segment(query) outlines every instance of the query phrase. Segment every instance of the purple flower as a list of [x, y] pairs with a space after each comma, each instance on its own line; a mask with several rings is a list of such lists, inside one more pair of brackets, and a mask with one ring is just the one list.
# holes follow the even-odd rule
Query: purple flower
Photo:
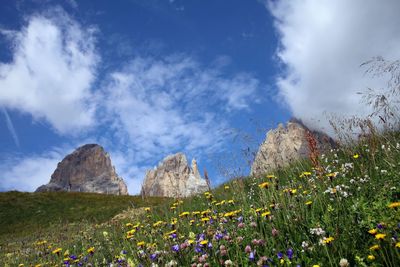
[[121, 253], [125, 255], [127, 254], [127, 251], [126, 250], [122, 250]]
[[157, 254], [153, 253], [155, 254], [151, 254], [150, 257], [151, 260], [154, 261], [157, 259]]
[[178, 252], [179, 250], [179, 245], [177, 244], [172, 246], [172, 250], [175, 252]]
[[287, 255], [290, 260], [292, 259], [293, 255], [293, 251], [290, 247], [287, 251]]
[[282, 252], [278, 252], [277, 255], [278, 259], [282, 259], [283, 257], [283, 253]]
[[242, 222], [243, 220], [243, 216], [241, 216], [237, 218], [238, 223], [239, 222]]
[[202, 250], [200, 246], [196, 246], [195, 248], [195, 252], [199, 253], [203, 251]]
[[254, 253], [252, 252], [250, 252], [249, 258], [252, 262], [255, 258]]
[[218, 240], [222, 239], [223, 237], [224, 236], [220, 233], [218, 233], [215, 235], [215, 239]]
[[212, 248], [213, 247], [211, 242], [208, 243], [208, 248]]
[[378, 230], [379, 229], [383, 229], [384, 227], [384, 225], [380, 223], [378, 224], [377, 225]]
[[71, 254], [70, 259], [75, 260], [77, 259], [77, 256], [76, 255], [72, 255]]
[[178, 236], [176, 235], [178, 234], [174, 233], [169, 236], [174, 239]]

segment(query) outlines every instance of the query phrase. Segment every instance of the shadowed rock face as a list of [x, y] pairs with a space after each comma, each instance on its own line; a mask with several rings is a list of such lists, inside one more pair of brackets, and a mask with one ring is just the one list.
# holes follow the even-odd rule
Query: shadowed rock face
[[159, 163], [158, 167], [152, 170], [147, 171], [142, 187], [141, 194], [147, 196], [181, 197], [187, 197], [194, 194], [204, 192], [208, 190], [208, 186], [206, 180], [201, 177], [197, 167], [197, 164], [195, 160], [192, 161], [192, 168], [189, 167], [187, 160], [184, 154], [180, 153], [167, 156], [163, 161]]
[[318, 150], [322, 152], [326, 151], [334, 147], [334, 141], [328, 136], [319, 132], [311, 131], [300, 122], [293, 120], [294, 121], [289, 121], [285, 127], [281, 124], [279, 124], [278, 128], [268, 131], [265, 141], [260, 146], [251, 169], [251, 176], [259, 176], [272, 171], [277, 168], [283, 167], [302, 158], [308, 157], [310, 152], [308, 142], [306, 136], [307, 131], [310, 131], [316, 140]]
[[89, 192], [112, 194], [119, 195], [126, 195], [128, 194], [126, 185], [123, 180], [116, 174], [115, 169], [111, 164], [111, 160], [107, 152], [100, 146], [96, 144], [87, 144], [77, 149], [72, 153], [68, 155], [60, 162], [52, 175], [49, 183], [41, 186], [35, 192], [60, 191]]

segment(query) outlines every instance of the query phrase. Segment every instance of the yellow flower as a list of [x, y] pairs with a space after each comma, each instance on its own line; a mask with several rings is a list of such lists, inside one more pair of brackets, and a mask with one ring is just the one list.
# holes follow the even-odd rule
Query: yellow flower
[[191, 213], [187, 212], [183, 212], [178, 216], [180, 217], [184, 217], [189, 215]]
[[400, 202], [394, 202], [390, 204], [387, 206], [390, 208], [395, 208], [400, 207]]
[[263, 188], [268, 188], [269, 184], [268, 182], [265, 182], [258, 185], [260, 186], [258, 187]]
[[266, 177], [270, 179], [277, 178], [273, 175], [267, 175]]
[[151, 208], [149, 207], [145, 207], [144, 210], [148, 212], [152, 211], [151, 210]]
[[145, 245], [145, 242], [143, 241], [139, 242], [138, 241], [137, 246], [140, 247]]
[[225, 185], [224, 188], [225, 190], [229, 190], [230, 187], [227, 185]]
[[132, 227], [134, 225], [131, 223], [126, 223], [125, 226], [128, 227]]
[[234, 204], [234, 200], [232, 199], [230, 200], [228, 200], [229, 205], [230, 204]]
[[373, 250], [377, 250], [381, 247], [378, 245], [374, 245], [369, 248], [369, 250], [375, 251]]
[[18, 267], [24, 267], [24, 264], [19, 264]]
[[396, 248], [400, 248], [400, 242], [397, 242], [395, 245]]
[[262, 212], [261, 216], [264, 217], [271, 215], [271, 212], [267, 211], [263, 213]]
[[372, 229], [367, 232], [373, 235], [377, 234], [377, 229]]
[[57, 248], [51, 252], [54, 254], [58, 254], [63, 250], [61, 248]]
[[152, 225], [154, 226], [152, 227], [157, 227], [164, 223], [163, 221], [158, 221]]
[[299, 177], [301, 178], [305, 176], [309, 176], [313, 173], [309, 172], [305, 172], [301, 173]]
[[328, 244], [330, 244], [333, 240], [334, 242], [334, 238], [332, 237], [327, 237], [329, 238], [325, 238], [323, 241], [323, 243]]
[[170, 207], [170, 210], [175, 210], [176, 208], [177, 207], [174, 206]]
[[385, 238], [386, 236], [386, 234], [376, 234], [375, 237], [377, 240], [380, 240]]
[[210, 220], [210, 218], [206, 217], [201, 219], [202, 222], [206, 222]]
[[375, 260], [375, 256], [373, 255], [368, 255], [367, 259], [368, 257], [368, 260], [374, 261], [372, 260]]
[[208, 244], [208, 240], [203, 240], [199, 243], [202, 245], [204, 245]]
[[89, 247], [91, 248], [87, 249], [87, 253], [93, 254], [95, 250], [95, 248], [93, 247]]
[[355, 159], [359, 158], [359, 153], [358, 155], [357, 153], [353, 155], [354, 160]]
[[321, 267], [318, 265], [313, 265], [313, 267]]
[[305, 205], [310, 206], [312, 203], [312, 201], [307, 201], [305, 204]]

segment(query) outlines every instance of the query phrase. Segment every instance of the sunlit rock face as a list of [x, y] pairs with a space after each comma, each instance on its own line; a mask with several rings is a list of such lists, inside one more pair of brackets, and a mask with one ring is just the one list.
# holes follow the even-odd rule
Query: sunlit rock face
[[78, 148], [72, 153], [68, 155], [58, 164], [56, 169], [52, 175], [49, 183], [41, 186], [35, 192], [61, 191], [82, 192], [89, 192], [122, 195], [128, 195], [127, 187], [123, 179], [116, 174], [114, 166], [112, 166], [111, 160], [109, 154], [100, 145], [94, 144], [88, 144]]
[[310, 130], [300, 122], [296, 120], [292, 120], [287, 123], [286, 127], [280, 123], [278, 127], [267, 132], [265, 141], [260, 146], [251, 168], [251, 176], [260, 176], [270, 172], [276, 169], [287, 165], [302, 158], [308, 157], [310, 153], [309, 146], [306, 133], [309, 131], [315, 139], [318, 151], [324, 152], [334, 147], [334, 141], [328, 136], [320, 132], [312, 131]]
[[201, 177], [197, 167], [197, 163], [193, 158], [191, 169], [189, 166], [185, 155], [181, 153], [167, 156], [155, 169], [147, 171], [142, 187], [141, 194], [145, 196], [157, 196], [172, 197], [176, 198], [181, 197], [187, 197], [195, 194], [204, 192], [208, 190], [208, 186], [206, 180]]

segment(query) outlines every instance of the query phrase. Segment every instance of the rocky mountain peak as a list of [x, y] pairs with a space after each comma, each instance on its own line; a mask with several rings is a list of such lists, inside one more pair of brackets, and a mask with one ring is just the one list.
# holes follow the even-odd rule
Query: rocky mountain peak
[[78, 148], [73, 152], [65, 157], [61, 162], [59, 162], [56, 169], [52, 175], [49, 183], [38, 188], [35, 192], [54, 191], [65, 191], [88, 192], [105, 193], [109, 194], [124, 195], [128, 194], [126, 185], [123, 180], [116, 174], [115, 169], [111, 162], [109, 154], [105, 151], [103, 147], [97, 144], [87, 144]]
[[255, 176], [259, 176], [272, 171], [277, 168], [285, 166], [299, 159], [308, 157], [310, 152], [309, 149], [309, 145], [306, 136], [307, 132], [311, 132], [315, 139], [317, 144], [316, 144], [319, 151], [323, 152], [330, 149], [334, 146], [334, 141], [328, 136], [320, 132], [309, 130], [300, 120], [292, 119], [285, 125], [281, 123], [278, 127], [267, 132], [266, 138], [259, 148], [251, 168], [251, 175]]
[[179, 153], [167, 156], [164, 160], [159, 163], [157, 168], [147, 171], [142, 187], [141, 194], [147, 196], [183, 197], [187, 197], [197, 193], [208, 191], [208, 186], [206, 180], [202, 178], [198, 170], [197, 163], [195, 159], [192, 160], [191, 167], [189, 167], [186, 157], [183, 153]]

